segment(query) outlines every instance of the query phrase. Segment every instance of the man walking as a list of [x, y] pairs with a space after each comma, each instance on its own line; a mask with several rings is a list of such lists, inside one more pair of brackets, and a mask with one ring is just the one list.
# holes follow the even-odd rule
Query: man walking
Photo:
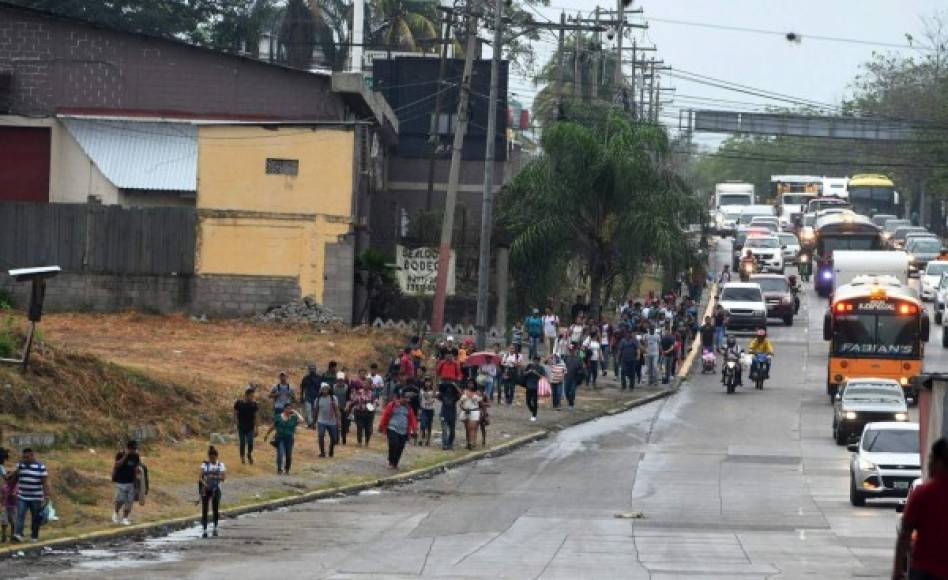
[[120, 523], [126, 526], [130, 525], [130, 518], [136, 494], [136, 482], [141, 476], [141, 458], [138, 452], [138, 445], [136, 441], [129, 439], [124, 450], [117, 453], [113, 464], [111, 480], [114, 484], [115, 491], [114, 496], [114, 508], [112, 516], [113, 523]]
[[715, 346], [715, 335], [716, 331], [714, 325], [713, 320], [711, 316], [706, 316], [704, 320], [704, 324], [699, 328], [700, 342], [702, 350], [714, 350]]
[[573, 411], [575, 404], [575, 399], [577, 386], [581, 378], [584, 366], [583, 362], [579, 357], [577, 351], [577, 345], [571, 344], [569, 353], [564, 360], [566, 371], [564, 379], [564, 392], [567, 402], [569, 411]]
[[645, 354], [648, 373], [648, 377], [649, 385], [655, 385], [658, 381], [658, 368], [661, 349], [659, 332], [658, 328], [652, 328], [645, 336]]
[[288, 403], [292, 402], [293, 398], [293, 390], [291, 386], [288, 382], [288, 377], [286, 372], [279, 372], [279, 381], [271, 389], [269, 397], [273, 402], [273, 412], [274, 420], [281, 414]]
[[441, 409], [440, 413], [442, 430], [442, 450], [452, 450], [454, 444], [457, 413], [457, 404], [461, 396], [461, 392], [456, 382], [450, 381], [441, 381], [439, 385], [439, 389], [437, 397], [441, 402]]
[[638, 373], [636, 368], [640, 357], [640, 344], [633, 333], [627, 333], [620, 341], [618, 345], [616, 354], [618, 362], [621, 368], [621, 390], [625, 390], [628, 384], [628, 389], [632, 390], [636, 384], [636, 377]]
[[254, 439], [256, 435], [257, 425], [258, 404], [255, 400], [255, 386], [251, 383], [245, 389], [243, 398], [236, 401], [234, 405], [234, 418], [238, 433], [240, 459], [242, 464], [248, 461], [252, 466], [253, 462]]
[[17, 463], [15, 474], [18, 481], [16, 524], [13, 539], [17, 543], [22, 542], [25, 525], [25, 517], [28, 510], [31, 515], [31, 541], [37, 541], [42, 523], [42, 513], [50, 498], [50, 488], [47, 468], [41, 461], [37, 460], [32, 449], [27, 448], [22, 451], [21, 461]]
[[714, 310], [713, 326], [714, 324], [714, 345], [715, 349], [720, 350], [723, 348], [726, 336], [726, 330], [725, 326], [726, 322], [726, 313], [721, 305], [719, 303]]
[[538, 309], [534, 308], [531, 315], [526, 318], [526, 328], [529, 340], [529, 349], [528, 356], [531, 361], [537, 357], [539, 344], [542, 339], [543, 327], [543, 322]]
[[666, 329], [661, 338], [660, 342], [662, 354], [662, 361], [664, 373], [663, 375], [662, 384], [668, 384], [672, 375], [674, 374], [677, 359], [676, 346], [676, 335], [670, 329]]
[[317, 372], [317, 368], [315, 364], [309, 364], [307, 373], [302, 380], [300, 386], [300, 400], [303, 405], [304, 415], [308, 429], [315, 429], [315, 422], [313, 409], [313, 405], [319, 394], [319, 390], [322, 378]]

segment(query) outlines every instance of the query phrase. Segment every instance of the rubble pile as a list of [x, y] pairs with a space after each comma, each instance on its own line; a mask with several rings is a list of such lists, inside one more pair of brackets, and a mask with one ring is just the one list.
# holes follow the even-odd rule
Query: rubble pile
[[306, 323], [323, 325], [342, 322], [341, 318], [337, 316], [328, 308], [320, 304], [311, 296], [306, 296], [300, 300], [274, 307], [256, 317], [257, 321], [266, 322], [297, 323]]

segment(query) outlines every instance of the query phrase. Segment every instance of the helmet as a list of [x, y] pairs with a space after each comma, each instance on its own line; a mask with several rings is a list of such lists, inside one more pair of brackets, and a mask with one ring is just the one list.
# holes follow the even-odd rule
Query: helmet
[[763, 328], [761, 328], [756, 331], [756, 336], [759, 338], [763, 338], [767, 336], [767, 331]]
[[726, 340], [728, 346], [733, 346], [736, 344], [736, 340], [734, 336], [728, 336]]

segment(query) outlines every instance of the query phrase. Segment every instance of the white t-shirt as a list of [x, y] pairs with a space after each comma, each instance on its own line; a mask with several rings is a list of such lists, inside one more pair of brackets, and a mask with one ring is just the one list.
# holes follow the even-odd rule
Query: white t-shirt
[[575, 343], [579, 343], [582, 338], [584, 327], [579, 324], [575, 324], [570, 327], [570, 337], [571, 341]]
[[219, 461], [213, 464], [207, 461], [203, 461], [201, 468], [204, 480], [209, 486], [216, 484], [219, 488], [222, 484], [222, 474], [226, 473], [226, 468], [223, 462]]
[[597, 361], [601, 360], [601, 343], [597, 340], [587, 339], [584, 346], [588, 349], [591, 361]]
[[370, 376], [371, 380], [371, 383], [373, 387], [379, 388], [384, 386], [384, 380], [382, 376], [378, 374], [374, 374]]
[[545, 315], [542, 319], [543, 323], [544, 335], [548, 338], [555, 338], [557, 335], [557, 327], [559, 323], [559, 318], [555, 315]]
[[609, 330], [610, 326], [607, 322], [601, 326], [601, 334], [602, 338], [601, 343], [604, 347], [609, 345]]

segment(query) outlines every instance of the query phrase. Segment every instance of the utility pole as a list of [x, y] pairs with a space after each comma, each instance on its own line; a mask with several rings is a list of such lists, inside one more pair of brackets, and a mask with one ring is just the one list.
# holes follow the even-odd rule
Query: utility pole
[[499, 89], [499, 70], [502, 58], [503, 0], [495, 0], [493, 49], [488, 106], [487, 132], [482, 200], [482, 210], [478, 270], [478, 282], [476, 312], [477, 346], [479, 351], [486, 348], [486, 338], [488, 325], [491, 249], [492, 219], [495, 164], [495, 150], [497, 131], [497, 108]]
[[454, 215], [457, 199], [463, 142], [467, 127], [469, 102], [474, 55], [477, 47], [477, 15], [470, 11], [467, 16], [467, 38], [464, 68], [461, 83], [457, 119], [452, 148], [452, 154], [440, 240], [435, 293], [433, 303], [431, 326], [434, 333], [441, 333], [444, 325], [444, 312], [454, 224]]
[[[630, 97], [632, 104], [632, 118], [634, 121], [637, 117], [637, 111], [635, 105], [635, 95], [636, 73], [636, 64], [637, 44], [635, 40], [633, 40], [632, 47], [632, 72], [630, 78]], [[622, 56], [620, 51], [619, 56], [619, 64], [621, 67], [622, 60]]]
[[439, 70], [434, 112], [430, 122], [429, 135], [429, 142], [430, 146], [426, 206], [426, 211], [431, 211], [433, 200], [434, 178], [437, 154], [441, 141], [439, 129], [443, 99], [447, 62], [448, 40], [452, 26], [453, 14], [451, 8], [441, 8], [444, 14], [442, 25], [443, 29], [441, 39]]
[[592, 70], [591, 92], [592, 102], [597, 101], [599, 96], [599, 71], [602, 60], [602, 55], [601, 34], [599, 30], [599, 19], [600, 9], [598, 4], [595, 9], [595, 18], [594, 16], [596, 30], [595, 33], [593, 50], [595, 50], [594, 60]]
[[[573, 62], [574, 66], [573, 91], [574, 100], [577, 98], [582, 96], [582, 76], [581, 63], [582, 37], [582, 30], [577, 30], [575, 34]], [[581, 15], [577, 14], [577, 22], [579, 22]]]
[[614, 69], [614, 91], [617, 92], [621, 90], [622, 82], [622, 56], [625, 19], [625, 5], [623, 0], [617, 0], [617, 16], [616, 20], [617, 54], [616, 63]]
[[558, 118], [562, 114], [563, 108], [563, 91], [564, 69], [565, 36], [566, 20], [565, 12], [561, 12], [559, 32], [558, 34], [557, 79], [557, 114]]

